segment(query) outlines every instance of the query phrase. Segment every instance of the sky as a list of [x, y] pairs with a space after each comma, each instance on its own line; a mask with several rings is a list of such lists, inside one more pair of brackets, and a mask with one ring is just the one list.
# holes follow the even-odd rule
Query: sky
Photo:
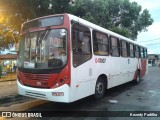
[[[143, 32], [139, 33], [138, 37], [137, 38], [137, 42], [140, 44], [145, 45], [148, 49], [148, 53], [151, 54], [160, 54], [160, 29], [159, 31], [160, 27], [160, 13], [159, 15], [160, 9], [160, 1], [158, 0], [129, 0], [132, 2], [134, 1], [138, 3], [138, 4], [142, 6], [142, 9], [148, 9], [150, 14], [154, 21], [154, 23], [147, 28], [148, 30], [147, 32]], [[144, 41], [146, 42], [143, 42]]]

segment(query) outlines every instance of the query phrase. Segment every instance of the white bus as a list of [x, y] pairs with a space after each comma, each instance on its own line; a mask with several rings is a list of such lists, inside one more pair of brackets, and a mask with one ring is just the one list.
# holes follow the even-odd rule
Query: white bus
[[138, 83], [141, 77], [143, 77], [147, 72], [147, 48], [127, 38], [103, 28], [73, 15], [67, 14], [59, 14], [57, 15], [53, 15], [37, 18], [23, 24], [21, 32], [21, 39], [19, 44], [18, 67], [17, 78], [18, 90], [19, 94], [26, 96], [58, 102], [63, 102], [67, 103], [75, 101], [91, 95], [94, 95], [96, 99], [102, 98], [105, 94], [106, 89], [108, 89], [133, 80]]

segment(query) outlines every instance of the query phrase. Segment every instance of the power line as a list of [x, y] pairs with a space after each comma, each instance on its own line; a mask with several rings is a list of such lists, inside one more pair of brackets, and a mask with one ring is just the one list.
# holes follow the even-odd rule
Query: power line
[[156, 45], [160, 44], [160, 43], [155, 43], [153, 44], [148, 44], [145, 46], [149, 46]]
[[153, 39], [144, 41], [140, 41], [138, 42], [137, 40], [138, 43], [143, 42], [148, 42], [152, 41], [159, 40], [160, 38], [156, 38], [158, 39]]

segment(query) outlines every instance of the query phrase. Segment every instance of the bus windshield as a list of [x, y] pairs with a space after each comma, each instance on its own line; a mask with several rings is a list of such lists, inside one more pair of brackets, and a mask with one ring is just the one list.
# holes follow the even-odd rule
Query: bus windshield
[[22, 35], [21, 40], [19, 44], [19, 50], [18, 63], [18, 67], [27, 68], [47, 69], [59, 68], [64, 66], [66, 64], [67, 60], [67, 30], [65, 29], [53, 29], [51, 30], [47, 30], [34, 32], [30, 32], [24, 35]]

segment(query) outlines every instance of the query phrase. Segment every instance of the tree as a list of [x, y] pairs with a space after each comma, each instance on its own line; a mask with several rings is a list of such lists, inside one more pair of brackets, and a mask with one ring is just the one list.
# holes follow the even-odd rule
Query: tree
[[[148, 10], [146, 9], [142, 11], [142, 7], [135, 2], [131, 2], [128, 0], [0, 0], [0, 12], [3, 11], [3, 16], [7, 21], [3, 22], [5, 23], [0, 23], [0, 38], [1, 42], [0, 43], [0, 47], [4, 46], [5, 49], [7, 46], [7, 44], [13, 44], [15, 38], [16, 38], [16, 42], [19, 37], [12, 37], [16, 35], [14, 34], [20, 32], [21, 24], [28, 20], [47, 15], [65, 13], [70, 13], [85, 19], [98, 25], [115, 32], [132, 39], [136, 39], [139, 32], [146, 31], [147, 31], [147, 27], [153, 23], [153, 19], [151, 17]], [[0, 15], [1, 17], [1, 12]]]
[[0, 0], [0, 50], [8, 49], [15, 43], [17, 43], [20, 37], [19, 36], [20, 31], [21, 27], [21, 24], [26, 21], [26, 20], [31, 19], [36, 17], [35, 13], [32, 9], [33, 5], [31, 0], [13, 0], [15, 1], [9, 0]]
[[144, 9], [146, 10], [141, 11], [142, 9], [140, 5], [139, 5], [135, 2], [131, 2], [128, 0], [84, 0], [75, 0], [75, 2], [73, 8], [73, 14], [74, 14], [83, 18], [87, 20], [103, 27], [110, 30], [132, 39], [136, 39], [139, 32], [146, 31], [148, 26], [152, 24], [153, 22], [153, 20], [150, 15], [148, 10]]
[[8, 18], [6, 18], [0, 17], [0, 50], [2, 50], [10, 48], [11, 44], [12, 46], [13, 44], [18, 42], [19, 36], [18, 34], [20, 33], [18, 32], [13, 28], [11, 27], [13, 26], [9, 26], [8, 23]]
[[51, 0], [51, 3], [52, 7], [51, 8], [53, 12], [53, 14], [67, 13], [70, 13], [71, 9], [71, 3], [74, 1], [70, 0]]
[[[71, 7], [71, 2], [72, 0], [38, 0], [0, 0], [0, 10], [3, 9], [5, 10], [4, 14], [9, 15], [10, 20], [10, 24], [13, 24], [15, 29], [18, 30], [20, 30], [21, 26], [22, 23], [28, 20], [33, 19], [37, 17], [39, 17], [52, 14], [57, 14], [62, 13], [69, 12]], [[4, 6], [6, 7], [3, 7]]]

